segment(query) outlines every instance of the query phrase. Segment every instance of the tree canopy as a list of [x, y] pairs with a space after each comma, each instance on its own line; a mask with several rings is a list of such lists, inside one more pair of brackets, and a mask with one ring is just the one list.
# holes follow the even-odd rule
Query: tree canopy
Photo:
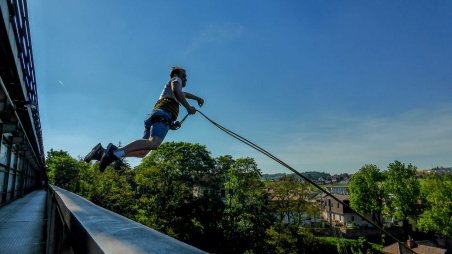
[[362, 214], [368, 214], [372, 216], [372, 220], [376, 222], [381, 227], [383, 223], [382, 220], [383, 202], [385, 195], [384, 189], [383, 187], [384, 175], [376, 165], [370, 165], [366, 165], [360, 168], [358, 172], [354, 174], [351, 178], [349, 186], [350, 198], [350, 205], [352, 209], [354, 209]]
[[427, 232], [433, 232], [439, 236], [446, 238], [452, 238], [452, 177], [449, 176], [431, 175], [426, 178], [421, 187], [421, 193], [427, 203], [427, 206], [418, 222], [420, 229]]
[[420, 196], [420, 185], [415, 176], [417, 168], [411, 164], [406, 165], [398, 161], [389, 164], [388, 169], [385, 173], [385, 177], [384, 188], [388, 194], [387, 205], [389, 209], [388, 213], [395, 216], [399, 219], [405, 220], [409, 216], [415, 214], [416, 208], [416, 202]]
[[[262, 174], [253, 158], [234, 158], [228, 154], [213, 159], [204, 145], [181, 142], [169, 142], [161, 145], [158, 150], [153, 151], [133, 170], [124, 160], [109, 166], [103, 173], [98, 170], [98, 163], [88, 164], [81, 160], [74, 159], [65, 151], [49, 151], [47, 158], [48, 176], [51, 183], [83, 196], [97, 204], [171, 236], [207, 251], [217, 253], [295, 253], [334, 252], [337, 242], [327, 241], [315, 235], [315, 231], [303, 224], [304, 216], [321, 214], [317, 207], [307, 201], [312, 191], [301, 181], [290, 176], [266, 181], [261, 180]], [[388, 165], [388, 170], [383, 172], [375, 165], [364, 165], [352, 178], [350, 184], [350, 194], [351, 206], [359, 212], [370, 215], [379, 225], [382, 211], [386, 211], [386, 215], [398, 217], [407, 225], [407, 217], [422, 214], [418, 224], [422, 231], [431, 232], [443, 237], [451, 237], [452, 226], [450, 220], [452, 211], [451, 204], [452, 189], [450, 176], [433, 176], [425, 180], [421, 188], [415, 176], [416, 167], [396, 161]], [[369, 246], [361, 240], [351, 241], [347, 248], [351, 250], [369, 251]], [[418, 210], [421, 197], [425, 205], [423, 211]]]

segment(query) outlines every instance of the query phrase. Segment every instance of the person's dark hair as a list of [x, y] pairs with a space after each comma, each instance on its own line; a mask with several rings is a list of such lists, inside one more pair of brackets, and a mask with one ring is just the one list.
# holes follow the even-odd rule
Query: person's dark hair
[[177, 75], [178, 76], [180, 77], [181, 73], [182, 73], [186, 74], [186, 70], [184, 68], [177, 66], [171, 68], [170, 76], [171, 78]]

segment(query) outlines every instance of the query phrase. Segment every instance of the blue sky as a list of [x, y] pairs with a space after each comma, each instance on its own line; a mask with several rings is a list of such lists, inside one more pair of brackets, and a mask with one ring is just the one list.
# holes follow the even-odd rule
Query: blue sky
[[[74, 157], [83, 156], [98, 142], [124, 144], [141, 137], [144, 119], [151, 110], [168, 78], [170, 66], [181, 65], [188, 70], [187, 91], [204, 98], [206, 104], [201, 110], [213, 119], [257, 144], [300, 171], [355, 172], [365, 164], [376, 164], [382, 169], [395, 160], [410, 163], [422, 169], [438, 166], [452, 166], [452, 14], [452, 1], [252, 1], [234, 0], [158, 1], [80, 0], [74, 1], [42, 0], [28, 2], [45, 150], [66, 150]], [[227, 154], [236, 157], [254, 157], [264, 173], [289, 172], [280, 166], [222, 132], [198, 114], [188, 118], [180, 130], [169, 133], [164, 141], [184, 141], [205, 145], [214, 157]], [[132, 165], [138, 165], [139, 159], [129, 159]]]

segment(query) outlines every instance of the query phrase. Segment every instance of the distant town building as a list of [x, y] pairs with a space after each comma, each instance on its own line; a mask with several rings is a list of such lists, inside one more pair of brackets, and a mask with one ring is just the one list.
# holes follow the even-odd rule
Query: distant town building
[[363, 220], [361, 217], [356, 214], [348, 207], [349, 203], [349, 195], [334, 194], [334, 196], [342, 202], [348, 206], [341, 205], [342, 204], [328, 195], [324, 194], [320, 202], [320, 206], [322, 210], [321, 214], [321, 218], [327, 221], [334, 226], [345, 226], [349, 225], [360, 226], [366, 226], [368, 225], [367, 221]]
[[[445, 249], [438, 247], [433, 243], [429, 241], [418, 241], [408, 240], [407, 242], [407, 246], [411, 248], [415, 253], [422, 254], [443, 254], [447, 253], [447, 249]], [[403, 245], [397, 242], [395, 243], [390, 245], [383, 248], [382, 248], [381, 252], [387, 254], [404, 254], [413, 253], [413, 252], [409, 250]]]

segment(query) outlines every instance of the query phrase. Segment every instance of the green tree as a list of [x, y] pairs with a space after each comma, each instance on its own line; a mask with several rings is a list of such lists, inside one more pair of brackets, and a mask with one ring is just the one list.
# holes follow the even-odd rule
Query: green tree
[[302, 216], [309, 208], [310, 204], [306, 201], [308, 197], [308, 186], [302, 182], [290, 176], [284, 176], [275, 181], [268, 181], [265, 183], [268, 189], [269, 188], [271, 192], [271, 196], [272, 200], [275, 205], [277, 210], [279, 213], [279, 223], [285, 223], [283, 222], [299, 225], [301, 225], [302, 221]]
[[97, 176], [99, 173], [99, 171], [89, 164], [81, 160], [79, 160], [78, 162], [77, 160], [78, 177], [76, 183], [76, 189], [73, 191], [77, 194], [86, 198], [90, 200], [94, 192], [94, 187], [96, 186], [97, 180]]
[[[86, 182], [94, 181], [92, 187], [88, 193], [89, 199], [96, 204], [117, 213], [130, 218], [133, 218], [135, 214], [134, 208], [136, 205], [135, 194], [130, 184], [130, 173], [124, 173], [127, 168], [123, 168], [120, 170], [116, 170], [112, 167], [107, 167], [107, 169], [101, 174], [90, 175], [91, 179]], [[97, 163], [91, 170], [95, 172], [99, 172]]]
[[402, 220], [406, 234], [409, 234], [410, 230], [408, 223], [408, 217], [416, 214], [416, 204], [420, 196], [420, 185], [415, 176], [416, 172], [416, 167], [410, 164], [406, 166], [406, 165], [398, 161], [389, 164], [388, 169], [385, 173], [386, 178], [384, 183], [384, 187], [389, 196], [389, 197], [386, 201], [388, 210], [388, 214], [394, 216], [398, 219]]
[[189, 205], [193, 200], [192, 191], [189, 184], [183, 181], [178, 173], [171, 164], [140, 168], [136, 173], [135, 178], [139, 195], [138, 204], [139, 205], [138, 212], [137, 221], [153, 228], [180, 239], [184, 237], [185, 232], [178, 230], [178, 228], [182, 223], [186, 224], [191, 222], [191, 216], [192, 212]]
[[137, 168], [140, 168], [168, 163], [174, 165], [174, 169], [184, 176], [189, 177], [202, 175], [214, 172], [214, 161], [211, 157], [205, 146], [197, 144], [193, 144], [185, 142], [168, 142], [162, 144], [159, 149], [155, 150], [149, 154]]
[[54, 151], [53, 149], [48, 152], [46, 163], [48, 168], [49, 181], [53, 184], [82, 196], [105, 208], [128, 217], [133, 217], [133, 208], [135, 204], [134, 193], [131, 187], [131, 170], [125, 162], [120, 165], [116, 165], [116, 170], [112, 167], [108, 167], [105, 172], [99, 174], [98, 164], [90, 165], [81, 160], [77, 160], [73, 158], [65, 151]]
[[258, 253], [263, 252], [264, 241], [266, 230], [273, 224], [274, 219], [266, 190], [263, 183], [259, 178], [261, 174], [253, 158], [242, 158], [236, 160], [231, 166], [227, 173], [227, 180], [225, 184], [225, 188], [227, 192], [226, 199], [226, 206], [222, 222], [223, 231], [226, 238], [227, 244], [224, 248], [229, 252], [234, 253], [242, 253], [246, 251], [254, 251]]
[[272, 226], [266, 230], [266, 240], [265, 251], [266, 253], [289, 254], [300, 254], [304, 253], [308, 254], [313, 253], [319, 253], [319, 242], [314, 235], [307, 230], [307, 229], [300, 226], [279, 223]]
[[349, 184], [350, 198], [350, 204], [351, 208], [363, 214], [368, 214], [372, 216], [372, 220], [378, 224], [376, 225], [383, 226], [382, 215], [384, 205], [383, 203], [385, 196], [383, 185], [384, 179], [384, 175], [376, 165], [366, 165], [361, 167], [359, 171], [352, 176]]
[[225, 155], [223, 156], [219, 156], [219, 157], [215, 159], [215, 174], [217, 175], [226, 177], [228, 171], [232, 166], [234, 163], [234, 159], [229, 155]]
[[441, 176], [434, 174], [427, 177], [421, 186], [421, 192], [427, 202], [427, 206], [418, 222], [418, 226], [422, 231], [433, 232], [437, 235], [446, 238], [452, 238], [452, 180], [450, 176]]
[[222, 205], [219, 193], [220, 187], [216, 186], [215, 162], [211, 157], [205, 146], [181, 142], [169, 142], [161, 145], [159, 149], [151, 152], [136, 169], [135, 178], [138, 202], [136, 220], [142, 223], [179, 239], [208, 250], [215, 241], [204, 241], [212, 235], [217, 235], [216, 230], [220, 216], [217, 214], [222, 212]]
[[46, 164], [50, 183], [55, 185], [59, 187], [73, 192], [77, 192], [79, 173], [79, 165], [78, 161], [71, 157], [67, 152], [62, 150], [58, 151], [51, 149], [47, 154]]

